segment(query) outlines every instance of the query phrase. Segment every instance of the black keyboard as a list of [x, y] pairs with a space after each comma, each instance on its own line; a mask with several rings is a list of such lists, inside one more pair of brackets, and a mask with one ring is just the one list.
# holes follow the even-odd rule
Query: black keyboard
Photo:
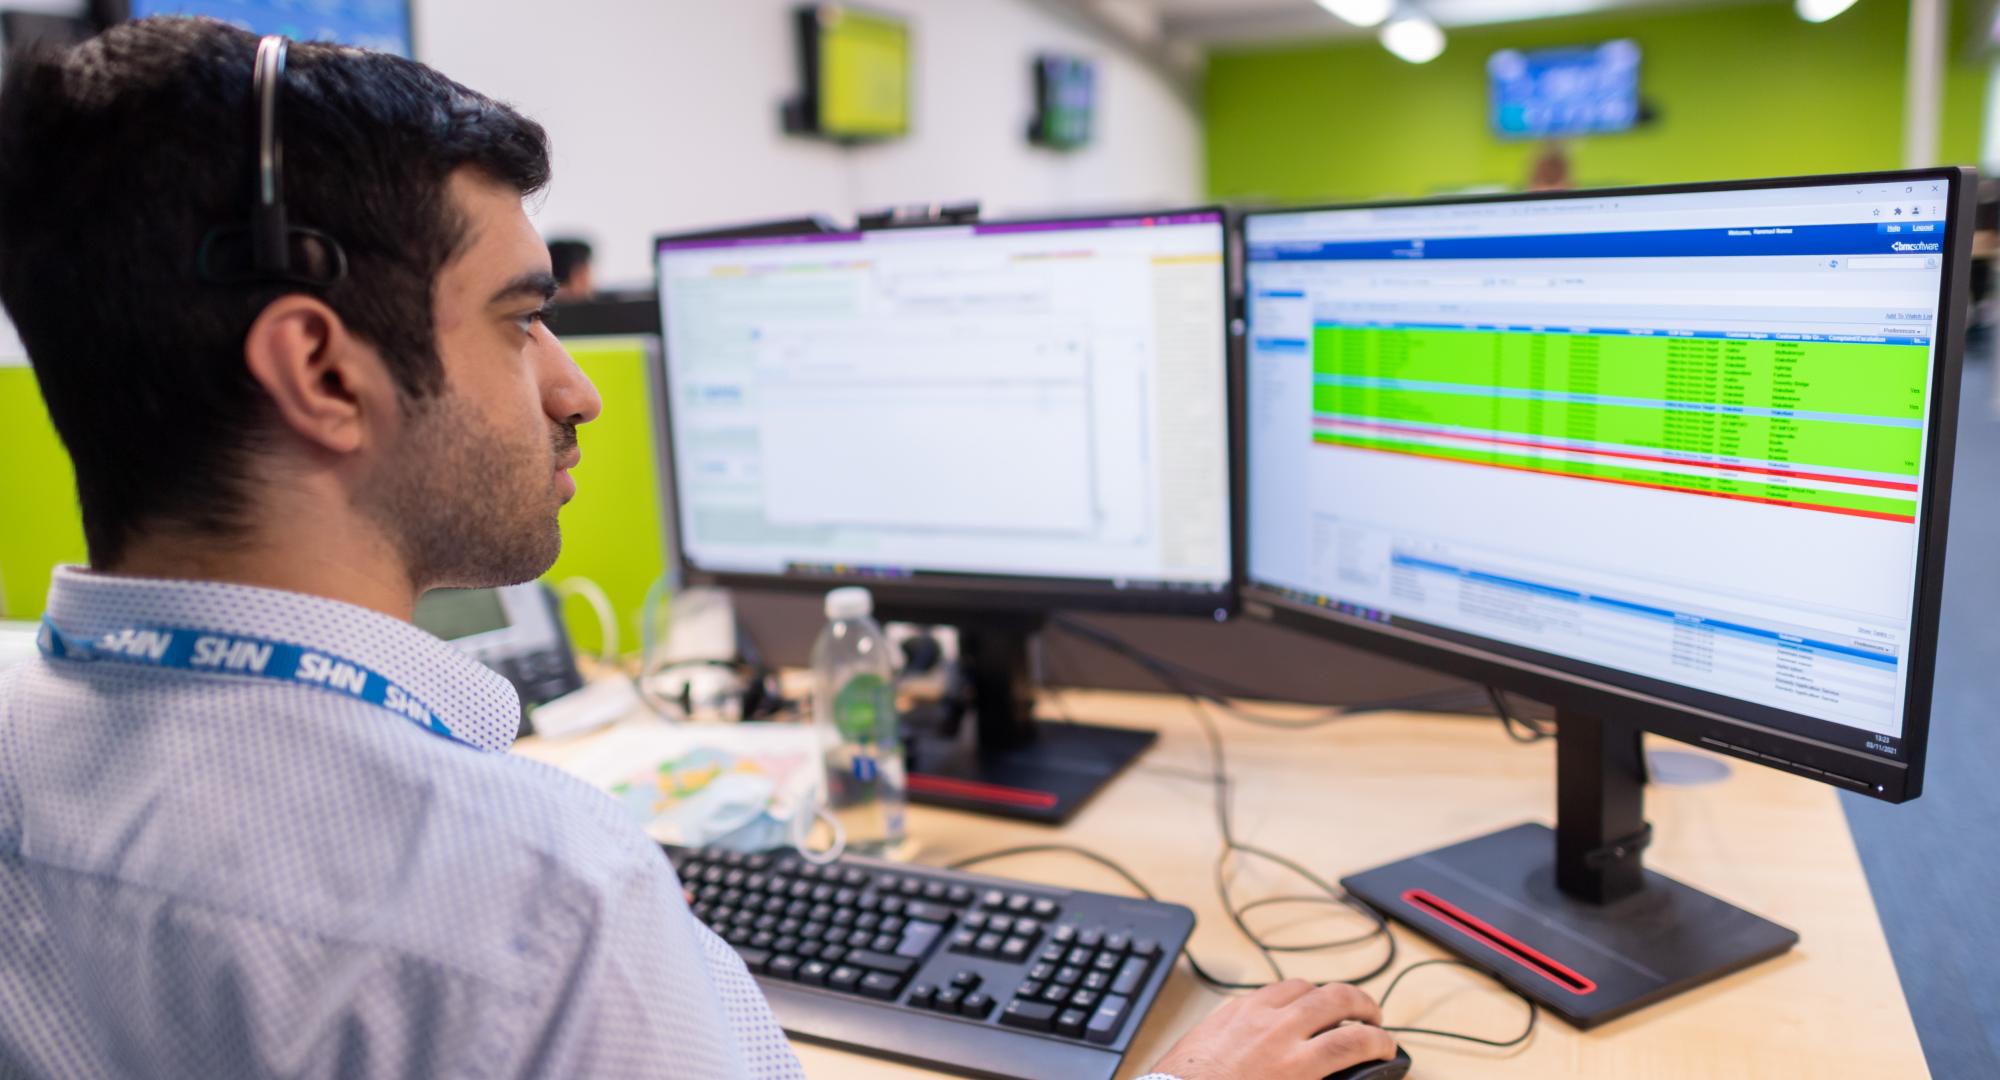
[[761, 855], [664, 846], [693, 900], [693, 913], [735, 948], [756, 977], [784, 1029], [797, 1037], [975, 1076], [1025, 1080], [1111, 1080], [1194, 926], [1193, 913], [1181, 906], [851, 856], [816, 866], [790, 851]]

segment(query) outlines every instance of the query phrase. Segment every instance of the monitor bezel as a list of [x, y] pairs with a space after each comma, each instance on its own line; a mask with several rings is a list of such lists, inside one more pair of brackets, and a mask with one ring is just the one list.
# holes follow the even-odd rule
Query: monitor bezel
[[[1967, 278], [1975, 177], [1971, 169], [1949, 167], [1552, 192], [1496, 194], [1293, 207], [1245, 212], [1238, 220], [1246, 295], [1250, 286], [1249, 227], [1254, 218], [1312, 212], [1582, 199], [1877, 184], [1911, 180], [1946, 181], [1946, 257], [1941, 275], [1937, 357], [1932, 369], [1929, 452], [1924, 463], [1924, 521], [1919, 534], [1900, 761], [1781, 726], [1831, 722], [1486, 639], [1478, 644], [1445, 638], [1420, 629], [1375, 621], [1292, 599], [1283, 586], [1250, 577], [1247, 543], [1240, 556], [1239, 600], [1244, 614], [1512, 691], [1565, 710], [1629, 721], [1658, 734], [1894, 803], [1920, 795], [1929, 732], [1962, 361], [1968, 297]], [[1247, 481], [1248, 431], [1245, 417], [1240, 465]], [[1242, 532], [1248, 536], [1248, 483], [1244, 483]], [[1246, 306], [1244, 339], [1254, 333]], [[1248, 347], [1238, 364], [1247, 380]]]
[[[1110, 579], [919, 571], [916, 577], [893, 577], [867, 574], [771, 573], [704, 569], [689, 555], [683, 529], [673, 431], [672, 376], [667, 309], [660, 266], [661, 245], [678, 241], [720, 239], [711, 235], [661, 235], [653, 240], [653, 268], [660, 315], [659, 384], [661, 388], [662, 483], [673, 520], [673, 562], [685, 584], [816, 593], [844, 585], [865, 585], [874, 593], [878, 609], [902, 613], [982, 613], [1033, 615], [1067, 610], [1207, 616], [1222, 620], [1234, 614], [1244, 567], [1240, 366], [1232, 332], [1230, 214], [1218, 204], [1145, 211], [1025, 217], [896, 227], [896, 233], [1003, 225], [1066, 225], [1125, 219], [1213, 215], [1218, 237], [1217, 297], [1221, 308], [1220, 338], [1223, 382], [1229, 549], [1226, 579], [1216, 588], [1120, 588]], [[868, 230], [821, 235], [853, 239], [867, 236]], [[785, 244], [791, 237], [752, 237], [774, 244]]]

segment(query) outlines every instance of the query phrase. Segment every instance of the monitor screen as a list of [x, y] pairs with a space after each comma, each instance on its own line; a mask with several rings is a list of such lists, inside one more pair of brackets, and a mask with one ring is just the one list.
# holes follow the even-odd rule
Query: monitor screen
[[1745, 187], [1682, 193], [1537, 198], [1251, 215], [1247, 219], [1247, 570], [1252, 585], [1315, 613], [1464, 646], [1894, 759], [1902, 754], [1941, 315], [1950, 182], [1931, 174], [1890, 184]]
[[930, 227], [774, 238], [661, 241], [658, 252], [676, 512], [684, 560], [695, 571], [760, 575], [1054, 579], [1128, 590], [1228, 592], [1231, 572], [1223, 217], [1211, 211], [1146, 217]]
[[908, 129], [910, 40], [906, 22], [887, 15], [830, 4], [816, 8], [818, 64], [819, 133], [839, 138], [882, 138], [902, 135]]
[[1543, 138], [1623, 131], [1632, 128], [1640, 118], [1639, 82], [1640, 50], [1635, 42], [1620, 39], [1592, 47], [1531, 51], [1504, 50], [1493, 54], [1488, 61], [1491, 120], [1494, 131], [1505, 138]]
[[129, 0], [129, 17], [136, 19], [159, 15], [208, 16], [259, 34], [282, 34], [295, 40], [333, 42], [412, 57], [409, 0], [197, 0]]

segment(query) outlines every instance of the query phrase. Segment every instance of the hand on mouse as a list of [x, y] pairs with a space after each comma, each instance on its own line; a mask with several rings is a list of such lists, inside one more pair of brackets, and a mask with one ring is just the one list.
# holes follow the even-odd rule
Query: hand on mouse
[[1188, 1080], [1321, 1080], [1336, 1071], [1368, 1061], [1395, 1057], [1395, 1041], [1382, 1028], [1379, 1007], [1367, 993], [1350, 985], [1337, 983], [1318, 986], [1297, 978], [1273, 984], [1224, 1005], [1177, 1042], [1154, 1070]]

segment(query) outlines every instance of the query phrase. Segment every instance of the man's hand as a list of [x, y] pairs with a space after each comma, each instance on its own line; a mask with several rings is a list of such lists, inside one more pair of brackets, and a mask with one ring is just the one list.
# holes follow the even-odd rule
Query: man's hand
[[1364, 992], [1350, 985], [1336, 983], [1317, 987], [1304, 979], [1288, 979], [1227, 1003], [1182, 1038], [1155, 1069], [1188, 1080], [1320, 1080], [1330, 1074], [1365, 1061], [1394, 1058], [1397, 1044], [1382, 1030], [1379, 1006]]

